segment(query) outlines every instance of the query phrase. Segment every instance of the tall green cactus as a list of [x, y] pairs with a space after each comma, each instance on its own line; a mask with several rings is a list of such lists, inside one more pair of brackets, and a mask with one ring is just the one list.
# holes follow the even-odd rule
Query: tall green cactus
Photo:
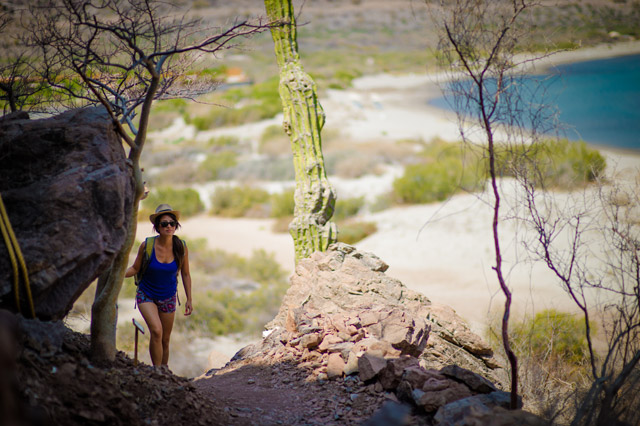
[[277, 24], [271, 28], [280, 75], [279, 91], [283, 106], [284, 117], [283, 126], [291, 141], [296, 181], [294, 218], [288, 227], [294, 241], [296, 262], [318, 250], [323, 251], [332, 243], [336, 241], [337, 231], [335, 224], [329, 220], [333, 214], [335, 202], [335, 193], [326, 176], [321, 144], [321, 130], [325, 121], [325, 115], [317, 97], [316, 85], [310, 76], [303, 71], [298, 52], [296, 24], [291, 0], [264, 0], [268, 18]]

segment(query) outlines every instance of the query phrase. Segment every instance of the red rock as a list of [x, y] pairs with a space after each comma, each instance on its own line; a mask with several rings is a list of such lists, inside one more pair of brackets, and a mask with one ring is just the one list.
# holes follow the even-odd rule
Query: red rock
[[371, 355], [371, 354], [366, 353], [358, 359], [358, 364], [359, 376], [362, 381], [366, 381], [372, 379], [377, 376], [380, 371], [385, 367], [387, 362], [384, 358]]
[[327, 375], [330, 380], [336, 378], [341, 377], [344, 371], [345, 365], [346, 365], [342, 357], [339, 353], [333, 353], [329, 355], [327, 366]]

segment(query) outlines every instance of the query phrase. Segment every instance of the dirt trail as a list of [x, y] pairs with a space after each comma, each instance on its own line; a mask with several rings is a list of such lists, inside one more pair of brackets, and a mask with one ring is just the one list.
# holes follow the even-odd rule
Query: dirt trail
[[261, 365], [247, 364], [217, 371], [213, 374], [203, 376], [193, 381], [198, 393], [212, 405], [225, 407], [224, 412], [231, 416], [231, 424], [238, 425], [325, 425], [329, 424], [352, 425], [359, 425], [371, 417], [387, 400], [382, 392], [375, 392], [372, 385], [363, 385], [356, 376], [332, 381], [307, 380], [308, 372], [292, 364]]

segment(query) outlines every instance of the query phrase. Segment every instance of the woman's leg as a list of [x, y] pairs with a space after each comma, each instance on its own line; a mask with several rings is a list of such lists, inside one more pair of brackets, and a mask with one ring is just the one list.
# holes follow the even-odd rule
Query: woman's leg
[[162, 325], [162, 358], [161, 365], [168, 365], [169, 355], [169, 348], [170, 338], [174, 321], [175, 315], [175, 311], [171, 312], [159, 312], [159, 318]]
[[162, 364], [163, 354], [163, 346], [162, 342], [163, 338], [163, 325], [158, 308], [154, 302], [146, 302], [144, 303], [139, 303], [138, 308], [142, 315], [148, 327], [150, 335], [150, 343], [149, 348], [152, 364], [155, 366]]

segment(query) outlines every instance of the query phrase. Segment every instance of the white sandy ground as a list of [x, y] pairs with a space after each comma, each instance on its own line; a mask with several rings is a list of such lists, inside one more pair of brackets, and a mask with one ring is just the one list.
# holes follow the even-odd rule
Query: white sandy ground
[[[492, 213], [488, 192], [482, 194], [459, 194], [446, 202], [395, 208], [362, 217], [378, 224], [378, 232], [357, 244], [358, 249], [374, 253], [390, 265], [387, 274], [400, 280], [410, 288], [419, 291], [435, 302], [448, 304], [469, 322], [474, 331], [481, 333], [487, 324], [489, 313], [499, 311], [505, 303], [493, 271], [494, 259], [491, 226]], [[427, 105], [427, 100], [440, 94], [436, 82], [442, 77], [424, 74], [395, 76], [389, 75], [368, 76], [355, 80], [352, 89], [341, 91], [330, 90], [321, 102], [327, 115], [326, 127], [339, 129], [356, 143], [373, 139], [393, 141], [408, 138], [421, 138], [426, 141], [436, 137], [452, 141], [459, 140], [457, 125], [452, 114]], [[293, 244], [289, 234], [275, 234], [271, 231], [272, 219], [228, 219], [201, 215], [183, 221], [180, 233], [187, 239], [206, 238], [209, 248], [218, 248], [249, 257], [254, 249], [263, 249], [272, 253], [286, 271], [293, 272]], [[526, 262], [524, 252], [514, 243], [516, 235], [522, 236], [523, 230], [505, 219], [500, 225], [508, 281], [514, 295], [514, 310], [520, 314], [553, 308], [571, 311], [574, 307], [553, 276], [543, 265]], [[174, 140], [178, 137], [208, 139], [213, 135], [232, 134], [244, 140], [257, 141], [265, 127], [282, 122], [280, 117], [271, 120], [232, 128], [197, 133], [179, 120], [170, 128], [149, 136], [161, 140]], [[358, 180], [342, 180], [328, 177], [343, 198], [364, 194], [371, 196], [388, 191], [399, 170], [392, 170], [381, 177], [368, 176]], [[544, 66], [560, 63], [640, 52], [640, 43], [634, 42], [611, 47], [606, 46], [558, 54], [545, 60]], [[615, 172], [626, 179], [640, 175], [640, 154], [607, 149], [602, 151], [610, 165], [609, 173]], [[223, 365], [235, 348], [226, 340], [215, 340], [211, 345], [216, 358], [210, 367]], [[517, 199], [517, 194], [510, 181], [502, 184], [508, 199]], [[138, 241], [149, 235], [148, 223], [140, 223]], [[288, 181], [280, 186], [292, 185]]]

